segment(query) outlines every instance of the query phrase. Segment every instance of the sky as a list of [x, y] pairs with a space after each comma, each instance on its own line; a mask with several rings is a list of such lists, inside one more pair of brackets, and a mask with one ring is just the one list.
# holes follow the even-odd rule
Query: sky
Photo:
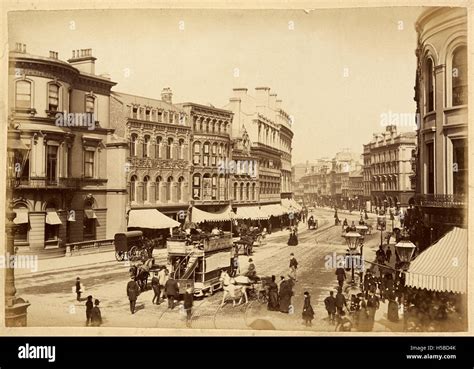
[[[17, 41], [26, 44], [28, 53], [47, 57], [50, 50], [58, 52], [61, 60], [71, 59], [73, 49], [91, 48], [96, 60], [96, 74], [109, 74], [117, 84], [113, 90], [159, 99], [163, 87], [170, 87], [173, 91], [173, 102], [193, 102], [223, 107], [232, 95], [232, 88], [246, 86], [253, 95], [255, 87], [267, 86], [283, 100], [282, 107], [293, 119], [293, 164], [314, 160], [320, 157], [333, 157], [335, 153], [347, 148], [361, 154], [363, 144], [371, 141], [373, 133], [384, 131], [382, 115], [415, 113], [414, 88], [416, 65], [416, 35], [414, 24], [423, 9], [414, 7], [389, 7], [385, 8], [334, 9], [307, 12], [300, 10], [99, 10], [81, 11], [13, 12], [9, 14], [9, 41], [11, 51]], [[402, 126], [400, 130], [410, 130]]]

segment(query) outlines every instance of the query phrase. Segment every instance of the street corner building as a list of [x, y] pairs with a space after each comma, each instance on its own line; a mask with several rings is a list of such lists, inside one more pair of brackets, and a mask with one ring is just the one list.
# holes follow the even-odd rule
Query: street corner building
[[467, 61], [467, 17], [466, 10], [461, 8], [436, 8], [425, 11], [419, 18], [416, 24], [418, 43], [416, 51], [417, 61], [417, 69], [415, 85], [415, 98], [419, 120], [417, 135], [417, 149], [414, 153], [413, 160], [416, 172], [416, 193], [414, 207], [414, 216], [417, 226], [415, 232], [423, 247], [440, 238], [453, 227], [467, 227], [468, 161], [468, 107], [467, 92], [468, 88]]
[[71, 58], [66, 61], [60, 60], [57, 52], [50, 51], [48, 56], [35, 56], [28, 53], [24, 44], [18, 43], [9, 56], [9, 127], [18, 131], [24, 150], [16, 151], [11, 165], [15, 167], [15, 178], [13, 192], [13, 206], [16, 217], [14, 221], [18, 227], [15, 237], [15, 246], [18, 252], [55, 255], [64, 254], [67, 245], [97, 240], [107, 240], [121, 225], [109, 221], [111, 210], [109, 206], [114, 195], [127, 189], [111, 186], [108, 180], [110, 168], [113, 168], [114, 155], [109, 155], [109, 145], [113, 140], [113, 131], [110, 127], [110, 115], [109, 110], [111, 89], [115, 84], [108, 75], [95, 75], [95, 60], [90, 49], [73, 50]]

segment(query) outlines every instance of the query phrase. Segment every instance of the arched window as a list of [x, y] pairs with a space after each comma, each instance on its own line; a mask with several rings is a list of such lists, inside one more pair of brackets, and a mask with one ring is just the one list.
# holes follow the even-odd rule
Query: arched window
[[165, 201], [171, 201], [171, 187], [174, 180], [172, 176], [171, 176], [169, 177], [168, 177], [166, 185], [166, 196]]
[[250, 200], [250, 183], [247, 183], [246, 186], [246, 200]]
[[241, 202], [243, 199], [244, 201], [244, 184], [242, 183], [240, 183], [240, 190], [239, 194]]
[[196, 165], [200, 165], [201, 151], [201, 146], [200, 142], [195, 142], [193, 145], [193, 164]]
[[137, 178], [136, 176], [132, 176], [130, 180], [130, 202], [136, 202], [136, 191], [137, 189], [136, 184]]
[[234, 183], [234, 189], [233, 193], [234, 191], [233, 196], [234, 200], [238, 200], [238, 184], [236, 183]]
[[255, 200], [256, 192], [256, 185], [254, 182], [252, 185], [252, 200]]
[[217, 143], [213, 143], [212, 146], [212, 151], [211, 164], [212, 166], [216, 166], [217, 164]]
[[32, 86], [31, 82], [24, 80], [20, 80], [16, 82], [15, 108], [24, 109], [30, 109], [32, 106]]
[[431, 58], [428, 58], [426, 62], [425, 77], [426, 75], [425, 96], [425, 100], [426, 112], [430, 112], [434, 110], [434, 67], [433, 62]]
[[58, 84], [54, 83], [50, 83], [48, 86], [48, 110], [52, 112], [58, 111], [59, 109], [60, 98], [59, 93], [60, 87]]
[[161, 155], [162, 137], [158, 136], [159, 137], [156, 137], [155, 156], [155, 158], [159, 158], [163, 157]]
[[215, 173], [212, 177], [212, 199], [215, 200], [217, 199], [217, 190], [218, 182], [217, 184], [218, 178], [216, 174]]
[[138, 139], [138, 135], [134, 133], [131, 135], [130, 148], [130, 156], [136, 156], [137, 152], [137, 149], [136, 144]]
[[184, 139], [179, 139], [178, 144], [178, 159], [182, 160], [185, 159], [184, 156]]
[[161, 176], [157, 176], [155, 180], [155, 201], [158, 202], [160, 201], [160, 183], [162, 182], [162, 178]]
[[150, 148], [150, 137], [151, 136], [148, 135], [144, 136], [143, 147], [143, 157], [149, 157], [150, 155], [149, 146]]
[[167, 153], [166, 159], [174, 159], [173, 156], [172, 152], [173, 146], [173, 138], [168, 138]]
[[453, 51], [452, 66], [452, 105], [455, 106], [467, 104], [467, 50], [466, 46], [460, 46]]
[[180, 202], [184, 201], [183, 196], [184, 176], [183, 178], [182, 176], [178, 178], [177, 195], [177, 201]]
[[142, 199], [144, 203], [149, 201], [149, 193], [148, 195], [149, 187], [149, 182], [150, 178], [147, 176], [145, 176], [143, 180], [143, 190]]
[[210, 146], [209, 142], [205, 142], [203, 146], [203, 166], [209, 166], [209, 160], [210, 150]]
[[194, 174], [193, 179], [193, 199], [198, 200], [202, 199], [201, 198], [201, 178], [200, 174]]
[[219, 200], [225, 200], [226, 198], [226, 182], [225, 178], [223, 174], [222, 173], [219, 177]]

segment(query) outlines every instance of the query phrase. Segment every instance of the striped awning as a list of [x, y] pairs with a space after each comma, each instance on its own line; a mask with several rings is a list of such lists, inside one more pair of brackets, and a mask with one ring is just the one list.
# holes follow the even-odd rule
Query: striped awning
[[293, 199], [282, 199], [281, 201], [281, 205], [288, 210], [297, 211], [297, 212], [302, 210], [302, 206], [299, 204]]
[[235, 217], [235, 215], [232, 211], [230, 206], [226, 206], [223, 210], [216, 212], [207, 212], [199, 209], [195, 207], [192, 207], [191, 212], [191, 217], [190, 221], [196, 224], [203, 222], [212, 222], [229, 221]]
[[128, 227], [138, 228], [161, 229], [172, 228], [180, 225], [180, 223], [158, 211], [157, 209], [133, 209], [129, 211]]
[[256, 220], [267, 219], [270, 217], [258, 206], [249, 206], [245, 207], [238, 207], [237, 210], [235, 219], [254, 219]]
[[274, 217], [280, 216], [287, 213], [287, 212], [286, 208], [285, 208], [279, 204], [271, 204], [267, 205], [263, 205], [262, 204], [261, 209], [267, 217], [274, 216], [276, 216]]
[[412, 261], [406, 274], [406, 285], [421, 289], [443, 292], [466, 293], [467, 289], [467, 251], [468, 245], [467, 230], [455, 227], [436, 243], [424, 251], [413, 261]]

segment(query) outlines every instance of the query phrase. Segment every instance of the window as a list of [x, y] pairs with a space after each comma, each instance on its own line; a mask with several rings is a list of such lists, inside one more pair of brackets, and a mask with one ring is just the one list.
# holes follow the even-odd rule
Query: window
[[168, 144], [166, 149], [167, 153], [167, 159], [174, 159], [172, 152], [173, 150], [173, 138], [168, 138]]
[[219, 200], [225, 200], [226, 198], [226, 183], [225, 178], [222, 174], [219, 178]]
[[130, 202], [136, 202], [136, 188], [137, 190], [136, 184], [137, 178], [136, 176], [132, 176], [130, 180]]
[[89, 178], [93, 178], [94, 176], [94, 156], [95, 152], [87, 150], [88, 151], [84, 151], [84, 177]]
[[138, 135], [137, 134], [133, 134], [131, 135], [130, 150], [130, 156], [132, 156], [132, 157], [137, 155], [136, 151], [137, 147], [136, 148], [136, 143], [138, 139]]
[[149, 152], [150, 140], [150, 136], [146, 135], [144, 138], [143, 145], [143, 157], [149, 157]]
[[155, 201], [160, 201], [160, 184], [162, 181], [162, 180], [161, 176], [157, 176], [155, 182]]
[[240, 200], [244, 200], [244, 184], [242, 183], [240, 183], [240, 190], [239, 194]]
[[193, 164], [195, 165], [199, 165], [200, 163], [201, 150], [201, 146], [199, 142], [195, 142], [193, 146]]
[[425, 95], [426, 103], [425, 101], [426, 107], [426, 112], [430, 112], [434, 110], [434, 69], [433, 62], [431, 58], [428, 58], [427, 62], [426, 63], [426, 80]]
[[184, 199], [182, 198], [183, 194], [184, 178], [185, 177], [179, 177], [178, 181], [177, 192], [177, 200], [178, 202], [182, 202]]
[[[92, 205], [93, 207], [93, 200], [86, 200], [84, 204], [83, 230], [83, 236], [85, 240], [92, 240], [96, 239], [96, 218], [93, 212]], [[94, 216], [87, 215], [90, 214]]]
[[453, 194], [458, 194], [462, 195], [467, 194], [467, 182], [468, 160], [467, 139], [456, 139], [452, 140], [453, 152]]
[[146, 121], [150, 121], [150, 109], [146, 109], [145, 112], [145, 119]]
[[163, 121], [163, 113], [162, 111], [158, 111], [157, 115], [158, 119], [157, 119], [159, 123], [162, 123]]
[[91, 95], [88, 95], [87, 94], [85, 104], [86, 102], [86, 107], [85, 109], [86, 113], [94, 113], [95, 97]]
[[205, 200], [212, 200], [212, 179], [210, 175], [209, 174], [205, 174], [202, 179], [202, 199]]
[[170, 124], [174, 123], [174, 114], [175, 113], [171, 112], [169, 114], [169, 123], [172, 123]]
[[149, 200], [148, 194], [149, 184], [149, 177], [147, 176], [145, 176], [143, 180], [143, 191], [142, 198], [143, 202], [148, 202]]
[[429, 142], [426, 146], [427, 152], [427, 193], [429, 194], [433, 194], [435, 189], [434, 187], [434, 183], [435, 177], [434, 178], [435, 170], [434, 145], [434, 144]]
[[211, 164], [212, 166], [216, 166], [217, 164], [217, 143], [214, 143], [212, 146], [212, 155]]
[[183, 139], [179, 139], [178, 144], [178, 159], [183, 160], [181, 159], [185, 159], [184, 156], [184, 141]]
[[256, 186], [254, 182], [252, 185], [252, 200], [255, 200], [256, 190]]
[[217, 175], [214, 175], [212, 178], [212, 199], [215, 200], [217, 199]]
[[195, 174], [193, 177], [193, 199], [195, 199], [199, 200], [201, 197], [201, 178], [199, 174]]
[[52, 83], [48, 85], [48, 110], [51, 111], [57, 111], [59, 107], [59, 86], [56, 84]]
[[203, 146], [203, 166], [209, 166], [209, 153], [210, 155], [209, 148], [209, 144], [207, 141]]
[[246, 186], [246, 199], [249, 200], [250, 200], [250, 183], [247, 183]]
[[173, 177], [171, 176], [167, 178], [166, 188], [165, 201], [171, 201], [171, 188], [173, 181]]
[[133, 119], [137, 119], [138, 115], [138, 109], [137, 107], [133, 107], [132, 110], [132, 117]]
[[21, 80], [16, 82], [16, 99], [15, 104], [16, 108], [24, 109], [28, 109], [31, 108], [31, 82], [23, 80]]
[[50, 182], [56, 182], [57, 178], [57, 158], [58, 146], [48, 145], [47, 148], [47, 161], [46, 165], [47, 173], [47, 180]]
[[460, 47], [456, 48], [453, 54], [452, 65], [452, 105], [455, 106], [467, 104], [467, 49], [465, 45]]
[[15, 239], [14, 238], [15, 243], [17, 242], [21, 242], [23, 243], [28, 241], [29, 222], [28, 221], [28, 209], [25, 207], [22, 207], [14, 209], [15, 213], [17, 213], [15, 220], [17, 223], [20, 216], [19, 216], [21, 212], [23, 216], [24, 215], [26, 214], [26, 216], [25, 223], [21, 222], [18, 224], [16, 224]]
[[161, 158], [161, 153], [162, 137], [157, 137], [156, 140], [155, 154], [155, 158]]
[[237, 196], [238, 192], [238, 184], [236, 183], [234, 183], [234, 187], [233, 196], [234, 200], [238, 200]]

